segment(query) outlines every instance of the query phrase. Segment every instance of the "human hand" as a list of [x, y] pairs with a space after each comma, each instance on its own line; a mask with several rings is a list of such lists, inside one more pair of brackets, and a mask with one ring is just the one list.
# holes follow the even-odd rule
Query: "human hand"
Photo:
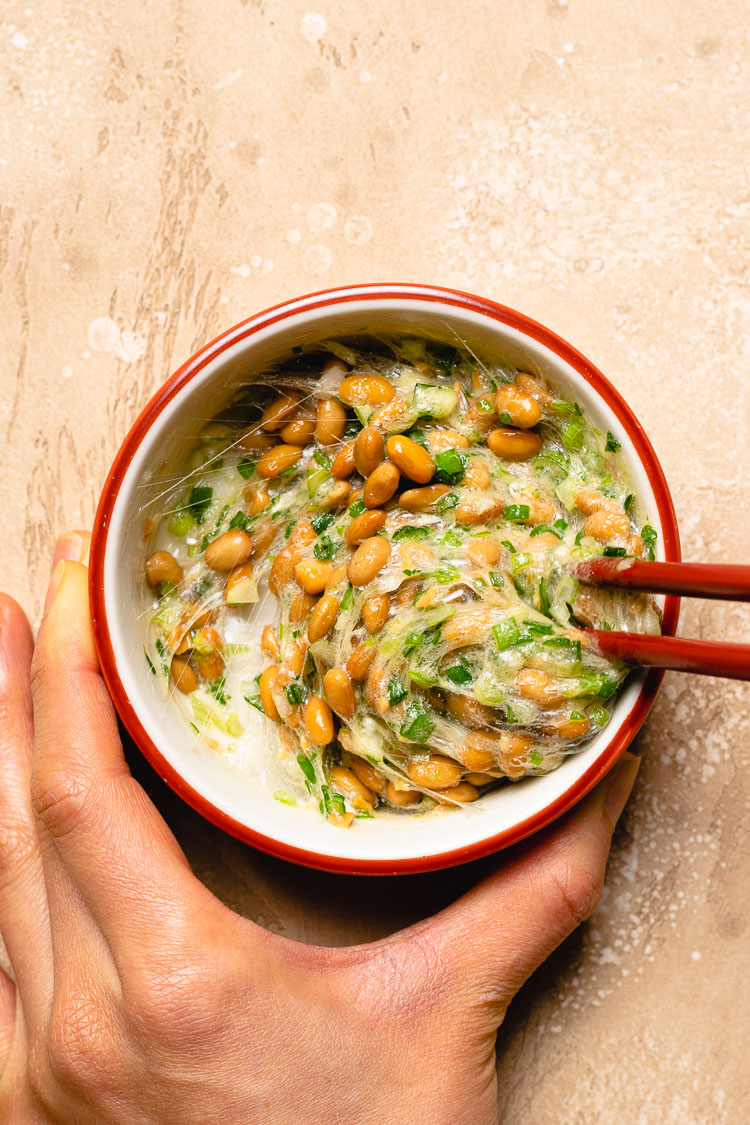
[[[86, 566], [66, 560], [53, 573], [51, 602], [34, 649], [24, 614], [11, 598], [0, 594], [0, 926], [16, 979], [0, 974], [0, 1120], [11, 1125], [32, 1123], [286, 1125], [405, 1122], [414, 1125], [489, 1125], [497, 1120], [494, 1037], [511, 999], [530, 974], [594, 908], [599, 898], [612, 831], [635, 779], [639, 761], [627, 754], [601, 785], [553, 828], [498, 860], [497, 870], [444, 911], [382, 941], [345, 949], [309, 947], [272, 934], [226, 908], [195, 878], [173, 835], [125, 764], [112, 705], [99, 673], [89, 620]], [[75, 559], [83, 543], [70, 538], [58, 545], [57, 558]]]

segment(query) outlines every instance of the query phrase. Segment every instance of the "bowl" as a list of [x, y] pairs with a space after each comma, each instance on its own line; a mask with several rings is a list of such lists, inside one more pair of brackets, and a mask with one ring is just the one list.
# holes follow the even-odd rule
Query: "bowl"
[[[601, 430], [617, 432], [632, 483], [650, 522], [658, 532], [656, 558], [678, 561], [680, 550], [674, 510], [665, 477], [644, 430], [617, 390], [587, 359], [557, 335], [522, 314], [486, 299], [453, 290], [418, 285], [376, 284], [331, 290], [296, 299], [254, 315], [199, 349], [156, 393], [131, 428], [109, 472], [95, 519], [91, 552], [90, 591], [94, 630], [102, 673], [122, 722], [151, 765], [173, 790], [208, 820], [252, 846], [296, 863], [331, 871], [366, 874], [420, 873], [476, 859], [520, 841], [558, 818], [602, 779], [634, 737], [650, 709], [662, 678], [658, 671], [632, 673], [615, 703], [608, 726], [556, 770], [488, 793], [474, 805], [437, 816], [394, 815], [358, 821], [350, 831], [339, 829], [305, 808], [291, 808], [273, 799], [274, 752], [262, 742], [252, 750], [257, 769], [240, 777], [194, 746], [188, 723], [163, 698], [143, 656], [148, 624], [143, 610], [143, 520], [164, 490], [169, 468], [207, 420], [223, 407], [246, 374], [290, 356], [292, 347], [357, 334], [423, 334], [441, 342], [464, 341], [476, 354], [507, 359], [519, 368], [538, 372], [580, 402]], [[661, 599], [664, 633], [674, 634], [678, 613], [678, 598]]]

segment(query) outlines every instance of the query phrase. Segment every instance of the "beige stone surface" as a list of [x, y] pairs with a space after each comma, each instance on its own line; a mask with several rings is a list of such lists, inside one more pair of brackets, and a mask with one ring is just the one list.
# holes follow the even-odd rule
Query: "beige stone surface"
[[[0, 151], [0, 415], [3, 486], [2, 584], [38, 615], [56, 530], [90, 524], [108, 465], [134, 416], [160, 382], [197, 346], [255, 310], [309, 290], [358, 281], [415, 280], [467, 288], [519, 308], [563, 334], [599, 365], [629, 399], [654, 442], [674, 492], [686, 557], [744, 562], [750, 549], [750, 323], [749, 6], [741, 1], [457, 0], [333, 4], [326, 0], [165, 0], [137, 3], [70, 0], [6, 0], [0, 34], [4, 94]], [[610, 863], [604, 900], [597, 914], [523, 990], [499, 1037], [501, 1119], [510, 1125], [737, 1125], [750, 1120], [749, 841], [750, 687], [671, 674], [637, 745], [644, 764]], [[156, 786], [154, 791], [200, 874], [225, 900], [276, 931], [306, 940], [343, 943], [381, 934], [445, 900], [477, 876], [470, 869], [406, 881], [360, 881], [301, 871], [259, 855], [215, 831]], [[683, 610], [682, 632], [735, 640], [746, 638], [750, 615], [739, 607], [696, 602]]]

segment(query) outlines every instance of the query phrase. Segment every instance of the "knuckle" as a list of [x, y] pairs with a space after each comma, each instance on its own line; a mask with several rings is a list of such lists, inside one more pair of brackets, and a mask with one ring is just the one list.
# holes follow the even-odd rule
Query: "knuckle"
[[95, 989], [76, 989], [67, 991], [55, 1000], [45, 1032], [30, 1044], [28, 1059], [29, 1083], [38, 1100], [44, 1105], [58, 1106], [58, 1091], [62, 1089], [83, 1095], [98, 1102], [111, 1090], [117, 1089], [123, 1083], [126, 1056], [121, 1044], [110, 999]]
[[572, 930], [591, 915], [598, 905], [602, 889], [602, 878], [600, 872], [580, 861], [569, 860], [563, 864], [554, 866], [549, 874], [555, 900], [556, 914], [565, 929]]
[[37, 817], [54, 838], [58, 839], [66, 836], [82, 824], [90, 814], [92, 803], [90, 799], [91, 785], [54, 767], [39, 770], [32, 775], [31, 790], [32, 806]]
[[[133, 974], [124, 987], [123, 1000], [129, 1023], [146, 1039], [176, 1050], [188, 1050], [211, 1043], [233, 997], [236, 1002], [237, 990], [229, 990], [230, 994], [224, 995], [223, 982], [226, 974], [217, 965], [215, 974], [208, 965], [191, 961], [187, 954], [179, 960], [176, 956], [168, 967], [155, 962]], [[175, 944], [172, 940], [169, 948], [174, 952]]]

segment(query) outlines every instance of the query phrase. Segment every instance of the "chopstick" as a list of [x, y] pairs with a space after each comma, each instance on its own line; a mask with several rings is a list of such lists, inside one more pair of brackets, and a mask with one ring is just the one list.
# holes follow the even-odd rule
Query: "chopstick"
[[592, 649], [603, 657], [631, 666], [651, 667], [745, 680], [750, 680], [750, 644], [728, 644], [718, 641], [700, 640], [668, 636], [587, 629], [584, 634]]
[[[750, 566], [740, 565], [649, 561], [596, 556], [579, 563], [573, 572], [576, 578], [592, 585], [622, 588], [631, 590], [750, 602]], [[750, 645], [656, 635], [590, 629], [585, 631], [591, 647], [602, 656], [632, 666], [653, 667], [750, 681]]]
[[656, 562], [630, 558], [611, 558], [596, 556], [579, 563], [574, 570], [574, 576], [580, 580], [593, 585], [603, 585], [634, 590], [681, 595], [690, 595], [705, 598], [750, 601], [750, 566], [706, 563]]

